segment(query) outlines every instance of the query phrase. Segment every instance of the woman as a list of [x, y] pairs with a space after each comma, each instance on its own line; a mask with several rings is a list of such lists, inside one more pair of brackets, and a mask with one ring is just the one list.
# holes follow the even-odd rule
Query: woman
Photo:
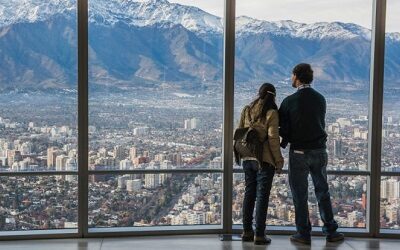
[[[257, 158], [249, 157], [242, 158], [242, 164], [245, 175], [245, 194], [243, 204], [243, 223], [244, 231], [242, 235], [242, 241], [254, 241], [255, 244], [267, 244], [272, 241], [265, 236], [266, 219], [269, 197], [273, 179], [275, 172], [280, 173], [282, 169], [284, 161], [280, 150], [279, 127], [279, 117], [275, 100], [276, 90], [272, 84], [265, 83], [260, 87], [258, 97], [252, 102], [243, 108], [239, 125], [239, 127], [249, 127], [251, 119], [254, 124], [263, 128], [268, 135], [263, 147], [262, 161], [260, 165]], [[256, 227], [255, 236], [252, 226], [253, 212], [256, 203]]]

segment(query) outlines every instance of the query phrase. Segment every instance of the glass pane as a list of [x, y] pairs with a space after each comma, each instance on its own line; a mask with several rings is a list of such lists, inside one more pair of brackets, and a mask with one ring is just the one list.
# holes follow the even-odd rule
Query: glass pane
[[[341, 228], [366, 228], [367, 186], [367, 178], [363, 176], [328, 176], [328, 181], [330, 185], [330, 191], [333, 210], [335, 218]], [[295, 226], [295, 212], [291, 193], [288, 181], [286, 175], [275, 175], [273, 183], [269, 203], [267, 218], [267, 224], [271, 226]], [[234, 174], [233, 199], [233, 224], [242, 224], [242, 211], [244, 192], [244, 174]], [[309, 208], [310, 220], [313, 226], [324, 226], [320, 219], [317, 201], [314, 192], [313, 184], [310, 177], [309, 182]]]
[[392, 172], [400, 172], [400, 126], [399, 103], [400, 89], [400, 60], [399, 56], [400, 46], [400, 34], [398, 10], [400, 9], [400, 1], [387, 0], [387, 29], [385, 47], [384, 92], [383, 114], [382, 147], [382, 170]]
[[162, 0], [150, 1], [89, 1], [89, 72], [89, 83], [90, 87], [89, 102], [90, 169], [96, 170], [105, 169], [130, 169], [221, 168], [222, 126], [222, 66], [223, 40], [221, 20], [223, 0], [214, 1], [211, 6], [221, 10], [217, 17], [194, 6], [181, 5]]
[[380, 222], [381, 220], [381, 229], [393, 229], [400, 230], [400, 177], [382, 177], [381, 186], [381, 203], [380, 210], [381, 217]]
[[[314, 71], [314, 87], [325, 96], [327, 103], [326, 130], [328, 134], [329, 170], [367, 170], [368, 108], [372, 7], [372, 0], [363, 1], [353, 0], [325, 1], [302, 1], [298, 4], [288, 0], [276, 1], [264, 1], [260, 0], [248, 1], [237, 1], [236, 37], [235, 92], [235, 124], [237, 124], [243, 107], [255, 98], [262, 83], [267, 82], [274, 84], [277, 89], [277, 100], [278, 104], [287, 96], [297, 91], [292, 86], [291, 77], [293, 67], [302, 62], [310, 63]], [[358, 12], [353, 12], [356, 7]]]
[[0, 231], [50, 230], [51, 229], [73, 229], [77, 228], [78, 211], [78, 193], [77, 176], [68, 176], [12, 177], [0, 176]]
[[163, 174], [110, 175], [91, 175], [89, 186], [89, 228], [118, 227], [137, 227], [160, 226], [201, 225], [221, 225], [222, 188], [222, 175], [217, 173], [207, 174]]
[[76, 1], [45, 1], [31, 0], [21, 1], [14, 0], [10, 1], [1, 1], [0, 8], [0, 130], [0, 171], [31, 171], [66, 170], [73, 171], [77, 170], [76, 164], [77, 156], [77, 62]]

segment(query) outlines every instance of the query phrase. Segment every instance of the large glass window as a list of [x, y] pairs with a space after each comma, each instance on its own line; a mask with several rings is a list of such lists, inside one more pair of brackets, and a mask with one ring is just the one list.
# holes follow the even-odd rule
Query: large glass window
[[160, 226], [205, 225], [221, 225], [222, 186], [222, 175], [218, 173], [208, 174], [179, 174], [153, 173], [152, 174], [112, 175], [90, 175], [89, 198], [89, 226], [94, 228], [115, 227], [137, 227]]
[[392, 23], [398, 18], [396, 12], [400, 7], [399, 2], [389, 0], [387, 3], [387, 29], [385, 47], [385, 72], [383, 112], [382, 149], [382, 171], [393, 172], [400, 172], [400, 159], [398, 153], [400, 149], [400, 128], [399, 126], [400, 120], [398, 104], [399, 106], [399, 96], [400, 92], [399, 90], [400, 82], [399, 78], [400, 74], [400, 66], [399, 68], [400, 59], [398, 56], [398, 51], [400, 51], [400, 29], [397, 24]]
[[[173, 230], [198, 229], [222, 229], [223, 220], [232, 220], [235, 230], [242, 222], [242, 203], [244, 192], [244, 175], [239, 165], [234, 166], [233, 186], [223, 190], [223, 173], [231, 170], [222, 168], [222, 135], [232, 131], [223, 131], [223, 62], [224, 0], [215, 1], [169, 0], [84, 0], [0, 0], [0, 236], [63, 233], [86, 233]], [[367, 197], [376, 198], [378, 194], [368, 188], [376, 176], [368, 177], [368, 140], [371, 33], [372, 6], [383, 2], [370, 0], [302, 1], [248, 1], [236, 0], [236, 33], [234, 121], [236, 127], [242, 107], [255, 98], [260, 84], [270, 82], [277, 86], [277, 103], [296, 91], [291, 86], [291, 69], [299, 62], [309, 62], [314, 68], [314, 87], [326, 97], [328, 105], [326, 124], [329, 157], [328, 176], [335, 218], [342, 228], [368, 229], [369, 201]], [[382, 169], [380, 199], [380, 227], [383, 232], [399, 232], [400, 167], [398, 153], [400, 141], [400, 117], [398, 113], [400, 32], [397, 11], [400, 5], [399, 1], [387, 0], [386, 39], [382, 142]], [[268, 214], [268, 225], [294, 229], [294, 209], [286, 173], [274, 178]], [[89, 45], [89, 60], [80, 55], [80, 86], [85, 88], [86, 72], [89, 80], [89, 100], [80, 100], [81, 105], [89, 102], [89, 113], [85, 114], [86, 107], [78, 106], [78, 26], [84, 39], [85, 23], [76, 17], [78, 1], [83, 8], [88, 1], [88, 40], [79, 42], [80, 52], [85, 51], [85, 43]], [[82, 142], [89, 138], [89, 149], [80, 144], [79, 156], [88, 157], [88, 166], [78, 166], [78, 142], [77, 113], [79, 107], [83, 124], [89, 118], [88, 134], [79, 133]], [[309, 200], [310, 215], [313, 226], [321, 226], [315, 195], [310, 181]], [[232, 214], [223, 214], [223, 191], [233, 192]], [[87, 226], [77, 221], [86, 216], [88, 220]], [[285, 165], [287, 170], [287, 150], [283, 150]], [[88, 72], [83, 68], [87, 62], [89, 66]], [[85, 204], [78, 207], [78, 200]]]
[[381, 186], [381, 193], [380, 191], [381, 202], [380, 211], [381, 217], [380, 221], [381, 229], [395, 229], [400, 230], [400, 177], [382, 177]]
[[[297, 64], [303, 62], [310, 63], [314, 71], [314, 82], [313, 87], [323, 94], [327, 101], [326, 130], [328, 137], [327, 145], [329, 157], [328, 170], [368, 170], [368, 107], [371, 37], [372, 1], [354, 1], [318, 1], [305, 1], [297, 5], [290, 1], [237, 1], [236, 18], [235, 101], [235, 125], [237, 125], [242, 108], [257, 96], [258, 90], [262, 83], [267, 82], [274, 84], [277, 90], [277, 105], [287, 96], [297, 91], [291, 86], [291, 70]], [[331, 185], [333, 202], [339, 206], [335, 208], [335, 216], [342, 227], [366, 228], [366, 204], [366, 176], [341, 176], [337, 178], [343, 189], [336, 192], [335, 186]], [[271, 194], [270, 212], [276, 211], [272, 208], [278, 204], [282, 204], [282, 213], [271, 217], [270, 224], [293, 225], [294, 207], [290, 205], [291, 199], [286, 175], [275, 177], [277, 191]], [[314, 196], [310, 196], [310, 207], [314, 225], [320, 225]], [[244, 187], [242, 181], [235, 181], [233, 189], [234, 194], [239, 194]], [[361, 13], [355, 15], [348, 12], [353, 6], [357, 6]], [[243, 197], [236, 195], [233, 210], [238, 211], [236, 206]], [[287, 156], [288, 150], [282, 150], [285, 157], [285, 168], [287, 168]], [[235, 223], [240, 222], [238, 214], [234, 214], [233, 219]]]
[[[222, 108], [223, 94], [222, 90], [223, 34], [222, 10], [223, 1], [216, 1], [211, 5], [221, 11], [216, 16], [194, 6], [184, 5], [163, 0], [141, 1], [94, 1], [89, 1], [89, 171], [110, 170], [132, 170], [221, 169], [222, 129]], [[103, 179], [91, 182], [89, 195], [90, 207], [89, 227], [111, 227], [200, 224], [221, 224], [219, 208], [213, 207], [218, 201], [209, 204], [207, 193], [209, 189], [198, 189], [195, 177], [178, 176], [162, 173], [153, 173], [140, 176], [131, 175], [112, 177], [93, 176], [94, 180]], [[220, 185], [221, 179], [209, 178], [211, 189]], [[183, 204], [182, 199], [187, 196], [194, 199], [194, 204]], [[126, 189], [116, 191], [117, 184], [127, 185]], [[116, 194], [121, 200], [113, 202], [109, 198]], [[220, 187], [213, 191], [221, 195]], [[176, 207], [185, 211], [174, 211]], [[134, 192], [126, 191], [134, 187]]]
[[398, 23], [398, 16], [396, 11], [400, 9], [400, 4], [398, 1], [388, 0], [387, 5], [386, 23], [385, 50], [384, 85], [383, 113], [382, 122], [383, 122], [382, 137], [382, 159], [381, 163], [382, 171], [386, 172], [387, 177], [382, 177], [381, 186], [381, 229], [400, 229], [400, 221], [398, 216], [399, 212], [399, 205], [400, 179], [397, 177], [389, 177], [400, 173], [400, 159], [399, 155], [400, 149], [400, 118], [399, 114], [400, 76], [400, 60], [399, 56], [400, 46], [400, 29]]
[[29, 1], [1, 1], [0, 6], [0, 122], [0, 172], [33, 171], [77, 171], [77, 66], [76, 1]]
[[[76, 1], [51, 1], [29, 0], [24, 1], [12, 0], [10, 1], [0, 1], [0, 231], [0, 235], [20, 234], [17, 231], [25, 231], [59, 229], [72, 229], [77, 232], [78, 205], [77, 176], [61, 174], [42, 176], [43, 172], [64, 171], [73, 172], [77, 171], [77, 27]], [[20, 172], [37, 172], [37, 176], [33, 175], [22, 176]]]
[[77, 229], [78, 206], [77, 183], [77, 176], [68, 175], [66, 176], [46, 176], [8, 177], [4, 176], [0, 177], [1, 184], [0, 187], [1, 196], [0, 203], [1, 208], [0, 217], [0, 231], [12, 231], [49, 230], [52, 229]]
[[[341, 228], [366, 228], [367, 188], [367, 178], [362, 176], [328, 176], [328, 180], [330, 185], [330, 191], [332, 199], [332, 205], [336, 220]], [[272, 187], [268, 211], [267, 224], [271, 226], [295, 226], [295, 218], [293, 201], [286, 175], [274, 176], [274, 181]], [[245, 187], [244, 182], [244, 174], [234, 174], [234, 187], [233, 218], [234, 224], [242, 224], [242, 207]], [[311, 178], [309, 180], [309, 211], [311, 224], [314, 226], [323, 226], [319, 213], [317, 200], [315, 195]]]

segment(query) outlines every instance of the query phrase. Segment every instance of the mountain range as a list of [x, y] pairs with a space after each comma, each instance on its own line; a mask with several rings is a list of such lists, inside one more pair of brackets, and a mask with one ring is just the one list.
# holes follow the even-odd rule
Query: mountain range
[[[223, 56], [223, 20], [196, 7], [171, 3], [166, 0], [149, 0], [145, 1], [123, 0], [90, 0], [89, 5], [89, 73], [90, 85], [94, 87], [152, 87], [167, 86], [179, 88], [194, 88], [214, 83], [221, 84]], [[340, 83], [352, 88], [365, 88], [369, 79], [371, 36], [371, 30], [355, 24], [338, 22], [323, 22], [307, 24], [286, 20], [273, 22], [260, 20], [240, 15], [236, 20], [236, 66], [235, 77], [237, 82], [260, 82], [268, 80], [275, 81], [289, 79], [292, 66], [300, 62], [310, 62], [314, 68], [316, 81]], [[0, 89], [67, 89], [76, 88], [77, 78], [77, 15], [76, 0], [0, 0]], [[400, 33], [387, 33], [386, 38], [386, 52], [385, 79], [390, 83], [398, 83], [400, 68]]]

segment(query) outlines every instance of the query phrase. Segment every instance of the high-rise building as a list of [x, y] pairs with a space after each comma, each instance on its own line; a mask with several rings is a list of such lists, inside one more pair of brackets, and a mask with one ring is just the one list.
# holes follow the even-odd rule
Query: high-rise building
[[181, 153], [176, 153], [172, 154], [172, 164], [178, 167], [180, 167], [182, 163], [182, 157]]
[[184, 129], [189, 130], [191, 129], [191, 120], [189, 119], [185, 119], [184, 122]]
[[68, 157], [66, 161], [66, 168], [65, 166], [66, 171], [74, 171], [78, 170], [78, 168], [77, 159], [74, 157], [70, 158]]
[[167, 156], [165, 154], [161, 153], [156, 155], [155, 154], [154, 160], [158, 162], [162, 162], [167, 159]]
[[120, 163], [120, 170], [129, 170], [133, 168], [133, 165], [131, 160], [129, 159], [123, 159], [125, 160], [121, 160]]
[[115, 159], [119, 161], [120, 160], [124, 159], [125, 157], [125, 151], [124, 147], [123, 147], [119, 145], [115, 146], [114, 149], [113, 154]]
[[55, 167], [56, 163], [56, 157], [60, 154], [60, 150], [58, 148], [54, 147], [51, 147], [47, 149], [47, 168], [51, 168]]
[[381, 198], [384, 199], [396, 199], [400, 198], [400, 181], [399, 181], [396, 179], [389, 179], [381, 182]]
[[338, 139], [334, 139], [333, 144], [333, 149], [334, 157], [339, 157], [339, 158], [343, 156], [343, 146], [342, 139], [340, 138]]
[[131, 147], [129, 150], [129, 159], [133, 162], [134, 160], [137, 156], [137, 148], [135, 147]]
[[[145, 174], [145, 182], [144, 187], [149, 189], [153, 189], [159, 186], [160, 184], [160, 174], [155, 174], [151, 173], [153, 174]], [[155, 162], [151, 162], [147, 168], [145, 169], [160, 169], [160, 167], [159, 163]]]
[[128, 176], [122, 176], [118, 177], [118, 189], [120, 189], [121, 190], [126, 188], [126, 181], [130, 179], [129, 178]]
[[22, 156], [20, 151], [16, 150], [7, 150], [7, 158], [8, 166], [12, 167], [15, 161], [16, 162], [20, 161], [22, 160]]
[[[158, 184], [164, 184], [167, 179], [172, 177], [172, 174], [168, 173], [163, 173], [159, 174], [159, 181], [160, 183]], [[172, 162], [168, 160], [164, 160], [161, 164], [160, 169], [166, 169], [164, 170], [171, 169], [173, 168]]]
[[184, 122], [184, 129], [188, 130], [197, 129], [199, 128], [200, 120], [197, 118], [192, 118], [190, 119], [185, 119]]
[[129, 192], [136, 192], [140, 190], [141, 189], [142, 183], [140, 179], [136, 179], [132, 180], [127, 180], [126, 183], [126, 190]]
[[191, 121], [191, 129], [198, 129], [199, 127], [199, 123], [200, 123], [199, 119], [195, 118], [192, 118]]
[[138, 128], [134, 128], [133, 133], [136, 136], [140, 136], [148, 134], [150, 130], [149, 127], [136, 127]]
[[56, 170], [59, 171], [65, 171], [66, 169], [66, 165], [68, 157], [66, 155], [62, 154], [63, 155], [58, 155], [56, 158]]

